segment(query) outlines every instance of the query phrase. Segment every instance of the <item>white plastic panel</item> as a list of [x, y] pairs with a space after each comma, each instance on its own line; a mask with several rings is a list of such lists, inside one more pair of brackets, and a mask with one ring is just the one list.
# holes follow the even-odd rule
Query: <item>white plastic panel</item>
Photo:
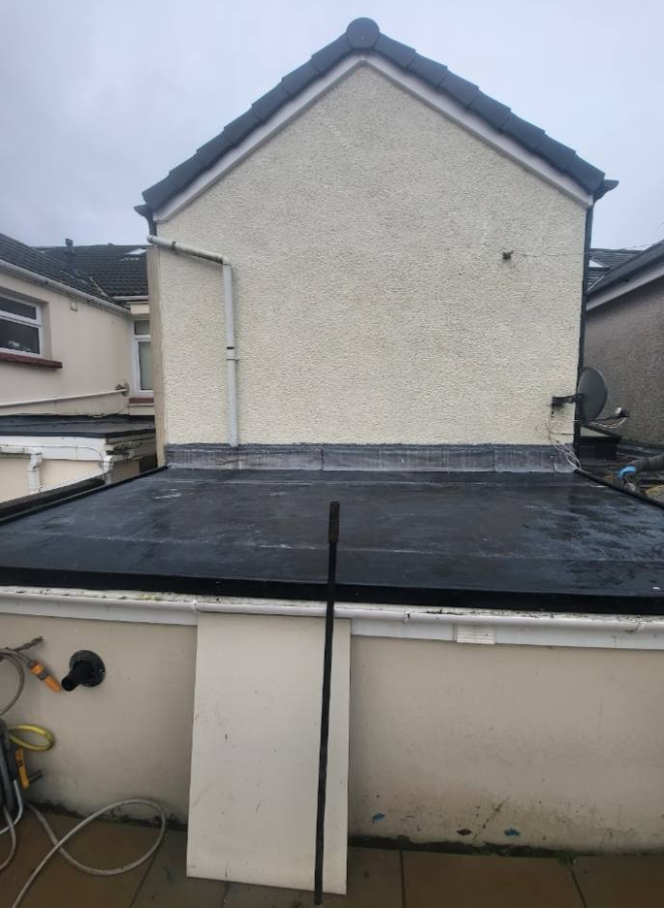
[[[199, 615], [187, 870], [192, 876], [298, 889], [313, 889], [314, 851], [324, 632], [323, 618], [203, 614]], [[324, 889], [328, 892], [346, 894], [348, 783], [350, 627], [348, 620], [335, 621], [326, 820]]]

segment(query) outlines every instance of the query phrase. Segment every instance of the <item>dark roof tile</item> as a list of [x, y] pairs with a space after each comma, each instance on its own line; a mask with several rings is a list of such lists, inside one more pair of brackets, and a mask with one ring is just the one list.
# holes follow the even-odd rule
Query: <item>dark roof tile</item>
[[[77, 273], [88, 275], [105, 293], [108, 297], [148, 296], [148, 292], [145, 247], [139, 244], [132, 245], [107, 243], [94, 245], [73, 246], [74, 262]], [[39, 250], [63, 265], [69, 261], [69, 247], [64, 246], [50, 247], [39, 247]]]
[[324, 75], [348, 55], [351, 48], [347, 36], [344, 34], [311, 56], [311, 61], [319, 74]]
[[546, 134], [544, 130], [526, 121], [512, 113], [509, 119], [502, 127], [502, 131], [508, 134], [529, 151], [534, 152], [541, 146]]
[[619, 283], [625, 283], [625, 291], [629, 290], [629, 281], [639, 273], [651, 267], [664, 263], [664, 241], [659, 241], [613, 268], [592, 286], [591, 294], [599, 293]]
[[475, 98], [471, 103], [469, 108], [472, 112], [477, 114], [496, 129], [501, 129], [511, 115], [511, 109], [505, 105], [482, 93], [479, 91]]
[[418, 77], [436, 87], [445, 79], [449, 71], [446, 66], [435, 61], [417, 54], [409, 65], [408, 70]]
[[77, 267], [75, 271], [70, 270], [67, 266], [68, 259], [58, 257], [52, 254], [52, 249], [47, 250], [31, 247], [4, 234], [0, 234], [0, 260], [38, 275], [109, 302], [109, 298], [101, 287], [90, 274], [84, 272]]
[[445, 79], [441, 82], [439, 87], [461, 104], [466, 107], [470, 105], [480, 92], [478, 86], [462, 78], [448, 70]]
[[416, 56], [416, 51], [412, 48], [406, 45], [396, 41], [384, 35], [380, 34], [374, 46], [375, 51], [398, 66], [404, 69], [408, 68]]
[[292, 97], [297, 95], [312, 83], [320, 76], [311, 59], [304, 64], [282, 78], [281, 84], [287, 93]]
[[253, 104], [251, 108], [257, 118], [262, 121], [269, 119], [278, 109], [291, 98], [281, 83], [280, 83], [261, 97]]
[[167, 177], [144, 192], [143, 197], [152, 210], [156, 210], [186, 185], [183, 180], [193, 180], [252, 132], [258, 125], [267, 121], [289, 98], [293, 98], [353, 52], [375, 53], [454, 99], [458, 103], [469, 108], [486, 122], [530, 151], [539, 155], [562, 173], [566, 173], [587, 192], [598, 198], [617, 184], [605, 179], [601, 171], [584, 161], [570, 148], [548, 137], [544, 131], [511, 113], [508, 107], [481, 92], [477, 86], [451, 72], [443, 65], [417, 54], [415, 50], [380, 33], [377, 24], [370, 19], [363, 18], [352, 21], [344, 34], [313, 55], [309, 61], [285, 76], [277, 87], [268, 92], [253, 105], [251, 109], [227, 126], [222, 133], [198, 149], [196, 155], [179, 168], [175, 168]]
[[346, 29], [346, 34], [351, 48], [359, 50], [372, 48], [381, 34], [378, 26], [372, 19], [366, 18], [359, 18], [352, 21]]

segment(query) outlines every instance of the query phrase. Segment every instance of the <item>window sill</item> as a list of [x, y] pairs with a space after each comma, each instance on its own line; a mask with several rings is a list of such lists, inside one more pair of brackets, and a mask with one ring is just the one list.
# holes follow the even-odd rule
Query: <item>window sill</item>
[[129, 398], [129, 403], [132, 405], [137, 405], [154, 406], [154, 396], [134, 396]]
[[62, 362], [24, 354], [0, 351], [0, 362], [4, 362], [44, 368], [58, 369], [63, 367]]

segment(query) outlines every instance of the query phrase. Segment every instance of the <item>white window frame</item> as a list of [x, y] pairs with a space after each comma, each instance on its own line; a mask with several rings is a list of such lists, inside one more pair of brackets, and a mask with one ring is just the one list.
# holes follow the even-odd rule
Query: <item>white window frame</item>
[[0, 320], [6, 321], [29, 326], [37, 329], [38, 335], [39, 352], [36, 353], [18, 350], [8, 347], [0, 346], [0, 352], [21, 356], [31, 357], [40, 359], [44, 359], [44, 338], [42, 312], [42, 307], [40, 303], [31, 299], [20, 299], [0, 289], [0, 298], [21, 305], [32, 306], [36, 311], [36, 315], [34, 319], [14, 314], [6, 311], [0, 307]]
[[140, 355], [139, 357], [140, 344], [147, 342], [151, 344], [151, 332], [147, 334], [136, 334], [135, 329], [136, 323], [142, 321], [150, 321], [149, 316], [142, 315], [138, 315], [132, 319], [131, 325], [133, 352], [134, 384], [134, 392], [133, 396], [150, 398], [154, 396], [154, 389], [149, 390], [141, 388]]

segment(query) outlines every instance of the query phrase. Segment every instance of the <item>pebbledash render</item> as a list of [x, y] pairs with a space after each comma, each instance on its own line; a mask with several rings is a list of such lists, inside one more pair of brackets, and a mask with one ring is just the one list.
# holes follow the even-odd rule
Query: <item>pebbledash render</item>
[[[552, 415], [551, 397], [574, 394], [578, 370], [586, 223], [593, 195], [441, 91], [369, 49], [352, 51], [179, 192], [150, 213], [159, 238], [223, 254], [233, 272], [238, 387], [237, 398], [239, 446], [331, 446], [507, 446], [545, 448], [573, 442], [573, 404]], [[163, 391], [156, 395], [171, 461], [195, 457], [194, 445], [210, 446], [200, 457], [223, 457], [229, 443], [221, 268], [216, 263], [153, 249], [151, 305], [160, 322]]]
[[[414, 841], [606, 850], [657, 848], [661, 834], [662, 727], [649, 716], [664, 681], [662, 509], [573, 472], [574, 400], [552, 408], [552, 397], [572, 398], [577, 385], [585, 263], [593, 205], [613, 184], [596, 168], [459, 77], [386, 36], [369, 20], [359, 20], [145, 194], [157, 421], [166, 452], [164, 469], [130, 483], [4, 520], [0, 527], [0, 636], [9, 644], [44, 633], [44, 660], [57, 665], [84, 644], [107, 657], [107, 679], [74, 716], [61, 699], [52, 709], [64, 725], [45, 792], [79, 811], [125, 791], [115, 728], [122, 727], [122, 755], [132, 750], [132, 783], [189, 824], [189, 872], [307, 888], [311, 881], [328, 502], [342, 503], [330, 762], [329, 891], [343, 892], [346, 836], [406, 836]], [[25, 702], [40, 712], [42, 691], [30, 689]], [[97, 736], [87, 735], [90, 717], [104, 715]]]

